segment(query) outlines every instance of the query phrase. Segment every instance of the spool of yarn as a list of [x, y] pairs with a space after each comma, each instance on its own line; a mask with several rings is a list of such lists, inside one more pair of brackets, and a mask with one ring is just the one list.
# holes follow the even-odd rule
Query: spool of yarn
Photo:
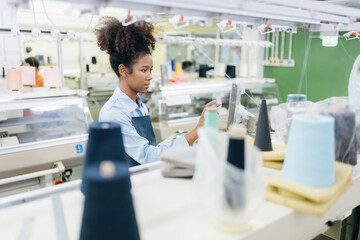
[[258, 64], [255, 63], [250, 65], [249, 74], [250, 77], [254, 78], [258, 77], [258, 73], [259, 69]]
[[227, 65], [226, 68], [226, 76], [230, 78], [236, 78], [236, 66], [232, 65]]
[[219, 77], [224, 78], [226, 70], [226, 65], [224, 63], [220, 62], [218, 63], [217, 64], [217, 70], [216, 74], [218, 78]]
[[307, 100], [307, 98], [306, 94], [288, 94], [287, 99], [287, 103], [298, 102], [303, 102]]
[[164, 86], [168, 84], [169, 82], [170, 77], [171, 79], [171, 68], [170, 64], [160, 64], [161, 76], [161, 85]]
[[246, 131], [244, 127], [240, 125], [232, 125], [229, 130], [230, 134], [227, 162], [236, 167], [235, 170], [230, 168], [226, 169], [227, 171], [224, 177], [225, 179], [225, 195], [226, 201], [228, 205], [231, 209], [237, 210], [243, 208], [245, 205], [245, 174], [241, 174], [240, 171], [245, 169], [245, 143], [244, 138]]
[[256, 146], [262, 151], [272, 151], [272, 145], [270, 133], [270, 127], [267, 107], [266, 100], [262, 100], [256, 131], [255, 140], [255, 146]]
[[172, 71], [175, 71], [175, 60], [173, 59], [169, 62], [171, 63], [171, 67]]
[[83, 167], [83, 179], [81, 187], [82, 192], [86, 195], [86, 190], [87, 180], [85, 176], [88, 166], [101, 161], [105, 159], [110, 159], [118, 162], [127, 163], [127, 158], [125, 152], [122, 135], [121, 131], [120, 124], [112, 122], [95, 122], [90, 124], [89, 131], [89, 135], [88, 139], [86, 152]]
[[58, 87], [62, 87], [62, 79], [60, 71], [60, 69], [56, 67], [52, 67], [48, 68], [45, 68], [44, 73], [44, 87], [48, 87], [53, 88]]
[[343, 112], [331, 113], [329, 114], [334, 118], [335, 122], [335, 154], [336, 160], [353, 165], [357, 165], [357, 155], [356, 132], [356, 128], [355, 113], [348, 110]]
[[213, 129], [218, 129], [218, 117], [217, 108], [213, 106], [209, 107], [208, 107], [205, 113], [205, 119], [204, 126], [206, 127], [215, 128]]
[[208, 65], [204, 64], [200, 64], [199, 71], [199, 77], [202, 78], [206, 78], [207, 76], [206, 74], [208, 69]]
[[20, 68], [13, 68], [11, 69], [7, 69], [7, 73], [6, 77], [7, 81], [7, 88], [10, 90], [19, 90], [23, 88], [23, 86], [21, 76], [21, 72]]
[[245, 145], [244, 138], [246, 131], [246, 129], [241, 125], [232, 125], [229, 130], [230, 134], [229, 147], [227, 161], [235, 166], [240, 169], [245, 170]]
[[191, 61], [187, 60], [185, 61], [184, 61], [180, 64], [182, 64], [182, 70], [185, 72], [192, 72], [193, 70], [193, 63]]
[[140, 239], [130, 188], [130, 180], [129, 176], [128, 165], [124, 163], [120, 163], [116, 161], [102, 161], [104, 162], [94, 164], [88, 167], [88, 170], [84, 172], [84, 176], [88, 181], [87, 194], [85, 199], [83, 215], [80, 236], [80, 240], [105, 239], [121, 239], [138, 240]]
[[22, 66], [21, 68], [20, 66], [21, 73], [22, 83], [24, 86], [27, 85], [35, 85], [35, 71], [36, 71], [35, 67], [31, 66]]
[[91, 63], [93, 64], [97, 64], [97, 60], [96, 56], [92, 56], [91, 59]]
[[245, 63], [241, 63], [239, 67], [239, 75], [241, 78], [245, 78], [248, 77], [248, 65]]
[[292, 116], [296, 114], [301, 114], [306, 112], [306, 110], [307, 102], [306, 104], [307, 96], [304, 94], [288, 94], [287, 98], [286, 111], [286, 130], [284, 134], [284, 138], [285, 142], [287, 142], [289, 129], [291, 124]]
[[182, 64], [180, 63], [176, 63], [175, 66], [175, 71], [176, 77], [181, 77], [182, 73]]
[[312, 187], [326, 187], [332, 185], [335, 181], [335, 141], [334, 120], [332, 117], [320, 115], [316, 116], [312, 116], [304, 114], [298, 114], [293, 116], [289, 134], [288, 142], [282, 174], [284, 179], [304, 185]]
[[249, 116], [249, 119], [247, 123], [247, 133], [252, 135], [256, 133], [256, 121], [254, 116]]

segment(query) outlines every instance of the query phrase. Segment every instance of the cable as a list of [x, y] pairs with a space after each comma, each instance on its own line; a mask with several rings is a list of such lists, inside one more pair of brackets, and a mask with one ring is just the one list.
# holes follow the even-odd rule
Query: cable
[[86, 32], [88, 31], [92, 23], [94, 15], [92, 13], [90, 21], [86, 29], [81, 31], [81, 33]]
[[50, 21], [54, 28], [56, 28], [55, 24], [54, 23], [49, 16], [47, 12], [44, 4], [44, 0], [41, 0], [45, 15], [46, 15], [49, 21]]
[[33, 12], [34, 24], [36, 28], [37, 26], [36, 15], [34, 5], [34, 0], [31, 0], [32, 8]]
[[302, 69], [297, 93], [300, 94], [304, 78], [306, 69], [307, 67], [307, 62], [312, 39], [312, 33], [311, 31], [308, 37], [308, 41], [306, 45], [306, 35], [305, 38], [305, 45], [306, 47], [304, 59]]
[[348, 57], [355, 61], [355, 58], [350, 55], [343, 44], [340, 38], [340, 43], [345, 52]]

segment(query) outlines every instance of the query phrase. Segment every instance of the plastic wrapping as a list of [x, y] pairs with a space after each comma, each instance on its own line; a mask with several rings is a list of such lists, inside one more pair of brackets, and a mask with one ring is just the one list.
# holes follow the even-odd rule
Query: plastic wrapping
[[248, 226], [252, 216], [258, 207], [264, 200], [264, 186], [262, 172], [262, 158], [261, 154], [255, 147], [246, 144], [245, 149], [245, 171], [233, 166], [226, 161], [227, 155], [229, 138], [227, 134], [210, 129], [199, 129], [199, 141], [195, 174], [193, 180], [202, 185], [201, 189], [203, 190], [204, 203], [217, 225], [224, 229], [234, 232], [238, 232], [244, 230], [244, 226]]
[[254, 118], [255, 116], [251, 113], [246, 110], [244, 106], [239, 103], [238, 103], [235, 110], [234, 120], [234, 124], [242, 124], [247, 125], [248, 122], [250, 118]]
[[285, 142], [285, 137], [286, 137], [288, 133], [287, 122], [287, 112], [286, 103], [282, 103], [280, 104], [271, 108], [270, 116], [270, 120], [271, 128], [275, 131], [275, 135], [281, 139]]
[[275, 131], [275, 135], [284, 142], [286, 143], [291, 122], [292, 116], [296, 114], [305, 113], [310, 113], [316, 111], [314, 103], [309, 101], [302, 101], [304, 102], [294, 103], [293, 102], [287, 103], [282, 103], [278, 105], [271, 108], [270, 116], [270, 120], [271, 128]]
[[336, 160], [353, 165], [357, 165], [357, 146], [356, 131], [358, 124], [356, 124], [356, 116], [347, 98], [345, 97], [333, 97], [316, 103], [316, 108], [321, 114], [328, 115], [333, 117], [335, 121], [335, 137], [336, 141], [335, 146]]
[[348, 88], [348, 92], [349, 100], [350, 102], [355, 104], [360, 105], [360, 56], [359, 54], [355, 61], [349, 78]]

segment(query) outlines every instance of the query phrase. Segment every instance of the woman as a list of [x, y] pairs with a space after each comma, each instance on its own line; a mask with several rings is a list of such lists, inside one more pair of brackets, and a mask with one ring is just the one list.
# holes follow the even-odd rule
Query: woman
[[[205, 108], [196, 127], [183, 137], [174, 140], [168, 144], [160, 144], [156, 146], [156, 141], [147, 107], [142, 102], [138, 93], [146, 93], [150, 85], [152, 78], [152, 73], [153, 63], [151, 53], [155, 46], [155, 39], [152, 33], [154, 29], [153, 25], [144, 21], [125, 26], [115, 18], [111, 17], [103, 17], [95, 30], [97, 38], [98, 46], [109, 54], [111, 67], [119, 78], [119, 84], [116, 88], [113, 94], [100, 111], [99, 121], [112, 121], [120, 123], [124, 142], [125, 150], [130, 159], [131, 166], [157, 161], [160, 154], [168, 148], [177, 145], [187, 145], [191, 144], [198, 138], [197, 129], [203, 125]], [[210, 102], [204, 108], [211, 106], [215, 102]]]
[[43, 76], [40, 74], [39, 73], [39, 61], [34, 57], [28, 57], [30, 58], [25, 59], [25, 63], [29, 64], [31, 66], [35, 67], [35, 85], [32, 87], [42, 87], [44, 86], [43, 82], [44, 82]]

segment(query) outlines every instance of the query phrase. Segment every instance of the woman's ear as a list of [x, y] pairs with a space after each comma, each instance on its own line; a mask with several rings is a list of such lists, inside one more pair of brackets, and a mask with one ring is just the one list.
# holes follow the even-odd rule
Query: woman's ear
[[120, 76], [126, 78], [128, 74], [128, 69], [124, 64], [120, 64], [118, 67], [119, 72]]

